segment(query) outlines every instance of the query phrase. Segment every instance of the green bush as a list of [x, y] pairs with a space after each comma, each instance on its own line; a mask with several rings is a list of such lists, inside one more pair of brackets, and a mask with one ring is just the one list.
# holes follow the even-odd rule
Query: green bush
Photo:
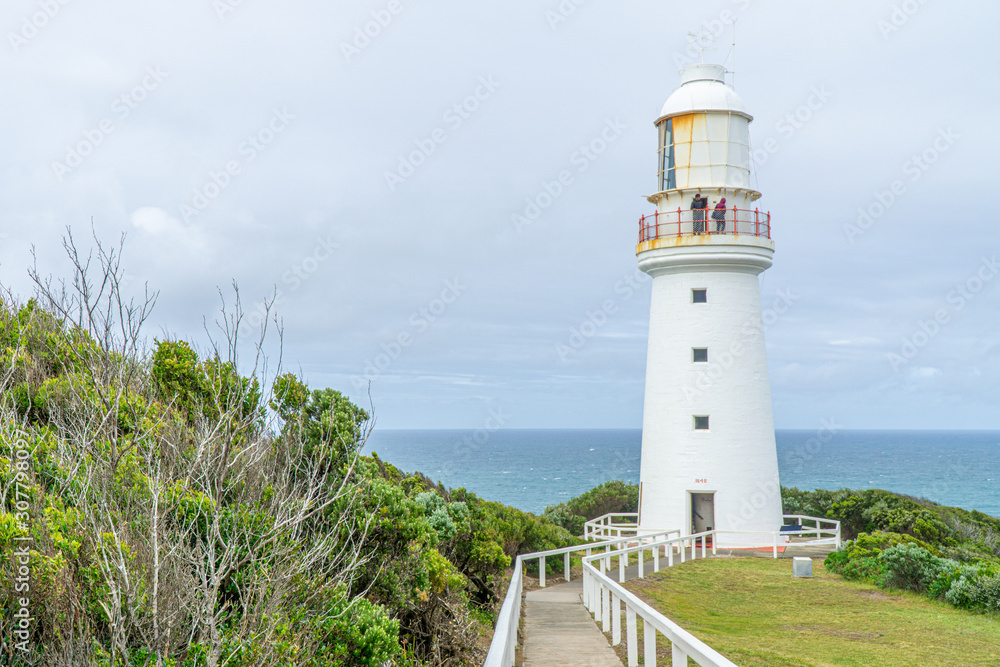
[[880, 555], [886, 550], [901, 544], [910, 544], [925, 549], [933, 554], [938, 555], [933, 547], [910, 535], [879, 531], [869, 533], [861, 533], [856, 538], [845, 543], [845, 549], [850, 558], [874, 557]]
[[987, 611], [994, 612], [1000, 612], [1000, 575], [995, 575], [980, 580], [977, 585], [977, 589], [974, 594], [974, 600], [977, 605]]
[[567, 530], [575, 535], [582, 535], [586, 521], [611, 513], [633, 513], [638, 511], [638, 485], [618, 480], [610, 480], [564, 503], [547, 507], [543, 516], [549, 521]]
[[959, 565], [954, 561], [938, 558], [925, 549], [912, 544], [898, 544], [887, 549], [879, 556], [879, 560], [886, 565], [887, 583], [891, 586], [917, 592], [926, 592], [930, 584], [947, 571]]

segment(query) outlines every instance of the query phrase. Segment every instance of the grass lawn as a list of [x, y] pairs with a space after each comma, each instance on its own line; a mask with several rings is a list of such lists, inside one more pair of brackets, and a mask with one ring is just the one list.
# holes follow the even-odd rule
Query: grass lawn
[[[792, 561], [755, 558], [721, 558], [687, 563], [627, 584], [640, 597], [741, 667], [780, 667], [843, 666], [876, 667], [956, 665], [997, 667], [1000, 663], [1000, 616], [972, 614], [915, 594], [885, 591], [870, 585], [848, 581], [826, 571], [821, 560], [813, 560], [814, 579], [792, 579]], [[668, 657], [657, 664], [671, 664]], [[669, 644], [661, 638], [657, 644]], [[663, 648], [657, 653], [669, 655]]]

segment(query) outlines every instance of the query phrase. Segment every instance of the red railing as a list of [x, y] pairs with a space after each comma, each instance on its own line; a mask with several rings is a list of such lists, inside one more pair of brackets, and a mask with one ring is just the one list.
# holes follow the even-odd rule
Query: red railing
[[639, 222], [639, 243], [673, 236], [742, 234], [770, 238], [770, 213], [752, 210], [729, 208], [724, 211], [712, 209], [700, 210], [686, 210], [678, 208], [676, 212], [672, 211], [642, 216]]

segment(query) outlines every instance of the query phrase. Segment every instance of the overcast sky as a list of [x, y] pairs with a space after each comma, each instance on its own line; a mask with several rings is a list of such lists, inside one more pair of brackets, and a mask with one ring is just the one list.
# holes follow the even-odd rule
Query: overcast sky
[[219, 289], [235, 280], [250, 311], [277, 287], [285, 331], [283, 363], [316, 387], [338, 388], [365, 405], [368, 379], [381, 428], [478, 428], [499, 410], [505, 427], [641, 427], [650, 284], [637, 273], [634, 249], [639, 216], [653, 209], [644, 198], [655, 188], [655, 120], [684, 63], [699, 59], [688, 32], [707, 42], [706, 60], [732, 63], [730, 22], [737, 18], [735, 85], [756, 118], [751, 128], [762, 207], [772, 211], [776, 263], [762, 278], [764, 313], [781, 297], [792, 303], [766, 330], [776, 427], [818, 429], [826, 418], [845, 428], [1000, 428], [1000, 248], [996, 187], [1000, 7], [993, 3], [932, 0], [858, 3], [727, 0], [723, 2], [368, 0], [348, 4], [300, 0], [102, 0], [5, 0], [0, 11], [0, 134], [0, 282], [27, 297], [32, 245], [43, 271], [65, 276], [59, 238], [65, 225], [86, 240], [92, 218], [99, 237], [112, 242], [127, 231], [125, 262], [132, 288], [146, 282], [161, 294], [147, 336], [179, 336], [205, 346], [202, 319], [218, 310]]

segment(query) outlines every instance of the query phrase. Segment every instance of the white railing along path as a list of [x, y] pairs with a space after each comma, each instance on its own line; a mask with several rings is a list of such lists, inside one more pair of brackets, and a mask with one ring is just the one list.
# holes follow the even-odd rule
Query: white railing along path
[[[801, 515], [785, 515], [785, 519], [798, 520], [802, 528], [788, 531], [710, 531], [681, 537], [679, 530], [645, 531], [640, 536], [637, 524], [616, 524], [612, 518], [631, 518], [634, 514], [610, 514], [586, 523], [585, 535], [618, 534], [617, 538], [589, 544], [521, 555], [516, 558], [512, 579], [499, 614], [492, 643], [484, 667], [510, 667], [514, 664], [523, 588], [523, 569], [525, 561], [537, 559], [539, 563], [539, 585], [545, 587], [545, 558], [562, 555], [564, 560], [564, 579], [570, 581], [570, 554], [583, 552], [583, 603], [606, 632], [612, 632], [612, 645], [617, 646], [622, 642], [621, 605], [625, 605], [627, 655], [629, 667], [638, 667], [637, 622], [641, 617], [643, 624], [645, 666], [655, 667], [657, 632], [671, 642], [673, 664], [685, 665], [688, 657], [704, 667], [736, 667], [733, 663], [621, 586], [631, 554], [637, 554], [639, 578], [645, 575], [644, 552], [652, 553], [653, 571], [659, 571], [662, 550], [669, 568], [675, 565], [676, 555], [682, 564], [689, 554], [696, 560], [699, 545], [704, 559], [709, 549], [716, 554], [720, 535], [760, 536], [756, 547], [772, 547], [774, 559], [778, 557], [778, 543], [785, 537], [797, 535], [816, 535], [814, 539], [799, 545], [833, 544], [840, 547], [840, 522]], [[618, 560], [618, 583], [608, 576], [613, 558]], [[625, 531], [633, 532], [629, 537], [619, 537]], [[814, 526], [805, 526], [802, 521], [812, 521]], [[749, 545], [732, 548], [757, 548]]]

